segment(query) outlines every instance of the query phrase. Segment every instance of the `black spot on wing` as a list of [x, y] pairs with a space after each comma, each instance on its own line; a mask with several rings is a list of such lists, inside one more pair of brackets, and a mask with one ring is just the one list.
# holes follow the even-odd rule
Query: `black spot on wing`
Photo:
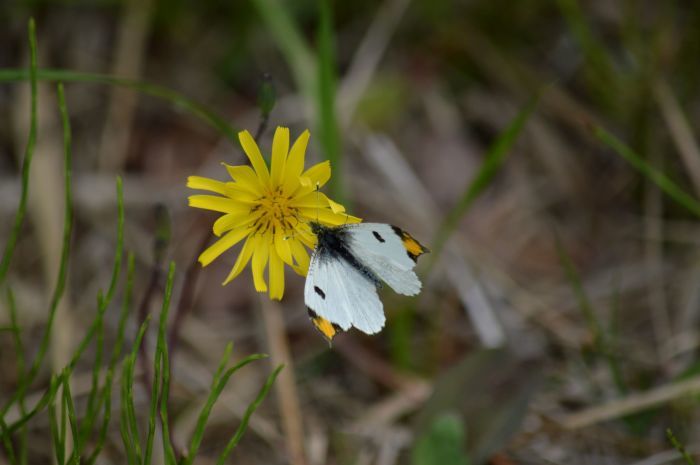
[[314, 290], [316, 294], [318, 294], [324, 301], [326, 296], [324, 291], [317, 286], [314, 286]]
[[381, 243], [384, 243], [385, 241], [385, 239], [376, 231], [372, 231], [372, 233], [377, 240]]

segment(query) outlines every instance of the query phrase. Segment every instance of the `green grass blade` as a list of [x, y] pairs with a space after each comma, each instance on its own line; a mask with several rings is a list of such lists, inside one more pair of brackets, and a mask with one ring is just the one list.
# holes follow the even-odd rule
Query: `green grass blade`
[[313, 55], [300, 30], [286, 8], [287, 4], [278, 0], [253, 0], [253, 4], [257, 9], [261, 17], [265, 23], [270, 34], [276, 42], [293, 74], [298, 87], [305, 96], [310, 99], [314, 97], [316, 86], [315, 82], [316, 76], [316, 63]]
[[26, 367], [25, 365], [24, 344], [22, 339], [21, 330], [18, 322], [16, 302], [11, 288], [7, 286], [6, 293], [6, 298], [10, 316], [10, 332], [12, 333], [15, 346], [18, 374], [18, 378], [21, 380], [24, 376]]
[[191, 440], [187, 458], [183, 463], [186, 465], [192, 464], [195, 458], [202, 441], [207, 422], [212, 409], [232, 375], [236, 373], [239, 369], [252, 362], [267, 357], [267, 355], [261, 354], [254, 354], [247, 357], [237, 364], [224, 372], [221, 369], [227, 364], [230, 357], [230, 350], [231, 345], [229, 345], [225, 353], [218, 370], [213, 379], [211, 390], [206, 402], [200, 413], [194, 433]]
[[670, 428], [666, 428], [666, 435], [668, 440], [681, 455], [687, 465], [695, 465], [695, 462], [687, 451], [683, 444], [678, 440], [673, 432]]
[[160, 415], [162, 427], [162, 438], [165, 461], [167, 465], [176, 465], [176, 460], [173, 448], [170, 439], [168, 408], [170, 380], [170, 371], [167, 341], [167, 326], [175, 272], [175, 263], [171, 262], [169, 268], [163, 304], [161, 312], [157, 344], [157, 353], [160, 353], [161, 371], [162, 377], [160, 383], [161, 388], [160, 399]]
[[2, 439], [3, 447], [4, 445], [10, 463], [14, 465], [18, 463], [15, 452], [14, 447], [11, 440], [9, 430], [2, 416], [0, 416], [0, 432]]
[[28, 412], [19, 419], [10, 425], [9, 425], [7, 429], [9, 434], [13, 434], [20, 428], [21, 428], [29, 421], [46, 407], [49, 403], [52, 398], [55, 394], [55, 392], [52, 392], [52, 388], [48, 388], [42, 396], [35, 406]]
[[132, 300], [134, 276], [134, 254], [129, 252], [127, 260], [127, 282], [124, 294], [118, 326], [115, 344], [113, 348], [101, 395], [103, 408], [103, 418], [96, 445], [92, 453], [86, 462], [89, 465], [94, 464], [101, 451], [104, 446], [111, 418], [111, 397], [112, 393], [114, 372], [122, 351], [127, 318], [132, 307]]
[[284, 365], [279, 365], [269, 377], [256, 398], [247, 408], [239, 426], [231, 439], [217, 461], [217, 465], [223, 465], [235, 446], [236, 446], [242, 437], [246, 430], [250, 417], [266, 397], [281, 370], [284, 368]]
[[324, 150], [326, 157], [331, 163], [334, 174], [329, 182], [329, 189], [334, 199], [341, 203], [345, 203], [342, 180], [341, 140], [338, 125], [335, 105], [336, 89], [336, 81], [333, 27], [332, 2], [325, 0], [318, 0], [320, 19], [318, 34], [318, 110], [317, 124], [321, 143]]
[[[9, 311], [11, 324], [10, 329], [12, 334], [15, 347], [18, 376], [20, 384], [26, 375], [25, 350], [20, 327], [18, 322], [16, 302], [11, 288], [8, 286], [6, 292], [7, 304]], [[28, 445], [28, 431], [25, 426], [20, 432], [19, 447], [19, 463], [23, 465], [27, 463]], [[19, 399], [19, 406], [21, 415], [27, 415], [25, 399]]]
[[136, 420], [136, 408], [134, 405], [134, 368], [136, 365], [136, 359], [149, 323], [151, 320], [150, 314], [140, 327], [130, 354], [126, 358], [122, 372], [122, 395], [121, 399], [123, 420], [127, 433], [127, 439], [124, 443], [125, 447], [133, 457], [135, 457], [137, 462], [141, 462], [141, 439], [139, 436], [139, 429]]
[[[52, 328], [58, 306], [65, 290], [73, 221], [73, 209], [71, 184], [72, 158], [70, 147], [70, 130], [64, 127], [64, 200], [65, 204], [64, 215], [64, 226], [61, 255], [58, 274], [50, 305], [47, 324], [39, 345], [39, 349], [28, 373], [13, 395], [0, 412], [0, 416], [3, 416], [14, 402], [23, 399], [28, 388], [38, 373], [47, 351], [50, 341]], [[63, 95], [62, 86], [59, 86], [59, 101]]]
[[641, 173], [645, 177], [655, 184], [667, 195], [676, 202], [687, 209], [695, 215], [700, 216], [700, 202], [686, 192], [663, 173], [652, 166], [628, 146], [611, 134], [599, 126], [594, 126], [592, 129], [594, 135], [598, 140], [612, 149], [626, 161]]
[[140, 328], [130, 354], [125, 359], [122, 371], [121, 398], [121, 426], [122, 436], [127, 454], [131, 463], [141, 463], [141, 459], [142, 455], [141, 451], [138, 425], [136, 419], [133, 388], [135, 363], [137, 355], [150, 321], [150, 314], [142, 324]]
[[618, 85], [614, 64], [604, 44], [596, 38], [591, 29], [588, 19], [582, 10], [578, 0], [557, 0], [557, 4], [571, 31], [574, 38], [582, 50], [588, 66], [584, 66], [582, 70], [593, 89], [599, 96], [606, 107], [619, 98], [616, 94]]
[[[71, 359], [67, 368], [71, 370], [73, 369], [80, 358], [89, 345], [96, 333], [97, 333], [99, 321], [96, 317], [79, 344]], [[122, 182], [120, 177], [117, 177], [116, 185], [117, 197], [117, 205], [123, 205], [123, 195]], [[119, 209], [120, 216], [118, 228], [118, 241], [117, 248], [121, 247], [118, 243], [124, 239], [120, 239], [119, 232], [123, 227], [123, 209]], [[122, 256], [120, 252], [118, 256]]]
[[[171, 89], [150, 83], [136, 80], [95, 73], [88, 73], [59, 69], [39, 69], [36, 73], [36, 78], [41, 81], [81, 82], [85, 83], [104, 84], [132, 89], [141, 93], [167, 101], [176, 108], [182, 109], [209, 125], [238, 146], [237, 130], [228, 124], [226, 120], [205, 106], [186, 97]], [[26, 80], [30, 77], [26, 70], [16, 69], [0, 69], [0, 82], [12, 82]]]
[[191, 439], [187, 457], [183, 461], [183, 465], [188, 465], [192, 463], [196, 455], [202, 440], [204, 431], [212, 404], [211, 400], [212, 394], [217, 386], [224, 370], [230, 359], [232, 352], [233, 344], [229, 343], [226, 347], [219, 365], [213, 377], [210, 390], [210, 394], [200, 414], [193, 434]]
[[151, 400], [149, 422], [144, 459], [144, 464], [149, 464], [151, 459], [159, 404], [159, 393], [163, 387], [163, 378], [165, 369], [168, 368], [166, 359], [167, 357], [166, 329], [175, 271], [175, 263], [171, 262], [169, 268], [167, 277], [166, 286], [160, 317], [154, 365], [154, 373], [151, 396]]
[[447, 241], [456, 228], [459, 222], [471, 206], [476, 198], [481, 194], [492, 181], [503, 165], [514, 144], [539, 101], [539, 96], [536, 96], [520, 111], [490, 147], [476, 175], [469, 184], [458, 202], [445, 218], [437, 233], [433, 242], [431, 259], [428, 265], [429, 271], [434, 266]]
[[[0, 285], [4, 282], [14, 251], [26, 213], [29, 190], [29, 176], [36, 143], [37, 127], [37, 56], [36, 29], [34, 19], [30, 18], [28, 25], [28, 36], [30, 52], [30, 66], [28, 74], [25, 70], [21, 70], [29, 78], [31, 92], [30, 115], [30, 125], [28, 138], [22, 165], [21, 189], [20, 200], [8, 241], [5, 247], [0, 265]], [[2, 413], [7, 412], [4, 408]]]
[[71, 456], [68, 463], [78, 464], [80, 459], [79, 436], [77, 417], [70, 387], [70, 373], [66, 373], [63, 377], [63, 390], [62, 390], [64, 406], [68, 414], [68, 420], [71, 430], [73, 441], [73, 446]]
[[98, 299], [98, 307], [97, 316], [95, 324], [96, 342], [96, 348], [95, 359], [93, 364], [92, 383], [88, 399], [86, 411], [85, 420], [82, 426], [80, 436], [80, 444], [84, 445], [91, 432], [96, 419], [98, 407], [97, 403], [99, 391], [99, 374], [102, 363], [102, 359], [104, 340], [104, 314], [111, 303], [116, 287], [121, 269], [123, 253], [123, 244], [124, 216], [123, 185], [121, 177], [117, 177], [116, 185], [117, 193], [118, 218], [117, 225], [117, 240], [114, 259], [112, 273], [108, 290], [104, 298], [100, 295]]
[[54, 400], [51, 400], [48, 407], [50, 434], [51, 434], [56, 463], [60, 465], [65, 463], [65, 445], [61, 438], [59, 425], [58, 424], [58, 417], [56, 411], [57, 407]]

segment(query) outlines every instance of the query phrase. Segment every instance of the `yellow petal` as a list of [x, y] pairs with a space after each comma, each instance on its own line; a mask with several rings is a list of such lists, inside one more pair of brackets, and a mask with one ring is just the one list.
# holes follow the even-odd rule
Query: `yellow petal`
[[293, 267], [294, 271], [302, 276], [306, 276], [308, 270], [310, 259], [307, 251], [303, 244], [299, 240], [295, 239], [290, 239], [289, 243], [295, 263], [292, 267]]
[[293, 207], [302, 208], [302, 207], [311, 208], [323, 208], [329, 206], [334, 213], [340, 213], [345, 211], [345, 208], [341, 205], [333, 201], [320, 191], [314, 190], [314, 191], [293, 199], [290, 203]]
[[240, 203], [239, 201], [228, 198], [208, 195], [193, 195], [188, 198], [189, 202], [189, 206], [209, 210], [227, 213], [243, 211], [248, 211], [250, 207]]
[[264, 236], [258, 239], [252, 260], [252, 271], [255, 289], [259, 292], [266, 292], [268, 288], [264, 276], [264, 271], [267, 263], [272, 242], [271, 233], [267, 232]]
[[192, 189], [205, 190], [211, 191], [222, 195], [226, 195], [226, 190], [225, 183], [220, 181], [208, 178], [197, 176], [189, 176], [187, 179], [187, 187]]
[[300, 207], [299, 212], [311, 221], [318, 221], [321, 223], [333, 226], [361, 222], [361, 219], [345, 213], [335, 213], [329, 209], [301, 208]]
[[238, 133], [239, 140], [255, 171], [263, 186], [269, 186], [270, 177], [268, 168], [257, 144], [250, 133], [247, 131], [242, 131]]
[[269, 277], [270, 287], [269, 298], [277, 300], [281, 300], [284, 292], [284, 264], [280, 257], [277, 254], [275, 248], [270, 248], [269, 265], [269, 269], [268, 273]]
[[231, 229], [244, 227], [255, 221], [261, 214], [260, 212], [252, 214], [248, 211], [243, 211], [239, 212], [229, 213], [218, 218], [213, 225], [213, 231], [216, 236], [218, 236]]
[[273, 139], [271, 165], [271, 178], [273, 186], [279, 186], [282, 180], [282, 177], [284, 173], [287, 157], [289, 150], [289, 140], [290, 136], [289, 129], [284, 127], [277, 127]]
[[256, 243], [254, 237], [249, 237], [245, 242], [240, 253], [239, 254], [236, 261], [229, 274], [225, 280], [221, 285], [226, 285], [240, 274], [250, 260], [255, 249]]
[[253, 192], [247, 188], [241, 187], [238, 183], [232, 182], [226, 182], [227, 196], [235, 200], [248, 204], [254, 203], [260, 200], [263, 194]]
[[274, 243], [277, 254], [283, 261], [289, 265], [293, 265], [293, 261], [291, 249], [289, 243], [292, 239], [286, 235], [285, 231], [278, 229], [274, 237]]
[[305, 153], [310, 136], [309, 130], [305, 130], [297, 139], [290, 150], [285, 167], [284, 178], [284, 189], [285, 193], [291, 193], [299, 186], [299, 178], [303, 170], [305, 158]]
[[252, 192], [259, 195], [263, 193], [263, 187], [260, 180], [253, 169], [249, 166], [241, 165], [230, 165], [223, 163], [227, 170], [231, 178], [235, 181], [235, 185], [239, 188]]
[[295, 238], [297, 239], [306, 246], [310, 249], [314, 249], [316, 245], [316, 236], [312, 233], [308, 224], [306, 223], [298, 223], [295, 228]]
[[329, 198], [325, 197], [333, 213], [340, 213], [345, 212], [345, 210], [344, 206], [340, 204], [335, 202]]
[[300, 176], [299, 181], [301, 186], [297, 191], [293, 192], [293, 196], [298, 197], [302, 196], [319, 189], [319, 188], [323, 187], [330, 178], [331, 174], [330, 161], [324, 161], [313, 166], [306, 171]]
[[250, 228], [241, 228], [228, 232], [225, 236], [218, 240], [204, 251], [199, 257], [199, 262], [204, 266], [206, 266], [225, 251], [232, 247], [250, 233]]
[[313, 166], [307, 170], [302, 174], [302, 178], [309, 178], [313, 187], [316, 188], [316, 186], [321, 187], [330, 179], [331, 175], [331, 169], [329, 161], [324, 161]]

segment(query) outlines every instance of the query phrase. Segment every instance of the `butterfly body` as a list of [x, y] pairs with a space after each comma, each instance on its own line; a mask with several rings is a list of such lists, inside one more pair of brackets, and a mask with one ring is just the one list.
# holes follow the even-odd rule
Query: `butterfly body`
[[376, 333], [384, 326], [385, 318], [382, 305], [377, 293], [383, 281], [397, 292], [406, 295], [416, 295], [420, 290], [422, 285], [413, 271], [417, 257], [428, 250], [406, 232], [394, 226], [378, 223], [361, 223], [330, 227], [317, 223], [311, 223], [311, 229], [317, 239], [317, 245], [311, 260], [305, 287], [305, 301], [313, 323], [329, 341], [339, 332], [354, 327], [368, 334]]

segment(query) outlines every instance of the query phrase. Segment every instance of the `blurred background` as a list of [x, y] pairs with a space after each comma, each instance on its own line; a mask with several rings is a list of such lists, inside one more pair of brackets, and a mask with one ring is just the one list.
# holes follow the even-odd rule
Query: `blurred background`
[[[42, 396], [50, 373], [65, 366], [95, 315], [95, 295], [108, 286], [116, 240], [115, 175], [124, 177], [125, 248], [136, 255], [135, 305], [125, 333], [129, 349], [142, 314], [159, 311], [167, 259], [177, 263], [171, 325], [177, 329], [171, 356], [171, 428], [176, 450], [187, 445], [226, 343], [234, 341], [234, 360], [258, 352], [271, 354], [271, 360], [253, 363], [234, 375], [213, 411], [200, 453], [201, 464], [213, 462], [274, 366], [287, 363], [229, 463], [304, 464], [639, 464], [684, 463], [666, 435], [669, 427], [691, 454], [700, 452], [699, 402], [700, 228], [693, 205], [700, 192], [700, 151], [697, 145], [700, 96], [700, 3], [690, 1], [404, 0], [333, 2], [134, 0], [67, 1], [35, 0], [0, 4], [0, 240], [5, 244], [20, 194], [20, 167], [29, 128], [29, 85], [9, 71], [28, 67], [27, 19], [36, 18], [39, 68], [62, 69], [73, 132], [74, 226], [67, 291], [58, 309], [46, 363], [29, 392], [30, 403]], [[276, 304], [255, 293], [248, 270], [226, 287], [220, 286], [237, 256], [232, 250], [203, 270], [195, 263], [217, 214], [187, 208], [187, 175], [226, 179], [221, 163], [247, 163], [234, 135], [239, 130], [255, 131], [261, 123], [260, 90], [274, 88], [275, 102], [259, 144], [269, 154], [274, 126], [290, 126], [293, 139], [308, 127], [312, 133], [306, 164], [330, 158], [335, 175], [327, 190], [355, 216], [401, 226], [437, 253], [421, 258], [418, 269], [425, 288], [415, 299], [382, 290], [387, 327], [375, 337], [350, 330], [329, 345], [310, 324], [303, 302], [303, 278], [289, 272], [284, 300]], [[29, 209], [7, 279], [14, 291], [28, 358], [36, 353], [60, 259], [63, 206], [61, 125], [53, 83], [43, 79], [39, 87], [38, 138], [31, 175]], [[10, 332], [0, 332], [0, 399], [5, 401], [17, 386], [17, 360]], [[30, 444], [29, 463], [47, 463], [51, 456], [47, 415], [29, 424]], [[125, 463], [115, 419], [98, 463]], [[80, 362], [73, 378], [73, 394], [79, 407], [90, 387], [91, 364]], [[146, 82], [159, 87], [128, 88], [76, 73], [98, 73]], [[117, 301], [105, 312], [105, 341], [110, 348], [119, 324]], [[0, 303], [0, 327], [10, 327], [5, 298]], [[135, 404], [145, 407], [147, 391], [137, 384]], [[479, 167], [501, 154], [487, 177]], [[486, 180], [472, 203], [473, 179]], [[151, 355], [156, 341], [153, 332], [144, 344]], [[211, 114], [231, 125], [228, 134]]]

